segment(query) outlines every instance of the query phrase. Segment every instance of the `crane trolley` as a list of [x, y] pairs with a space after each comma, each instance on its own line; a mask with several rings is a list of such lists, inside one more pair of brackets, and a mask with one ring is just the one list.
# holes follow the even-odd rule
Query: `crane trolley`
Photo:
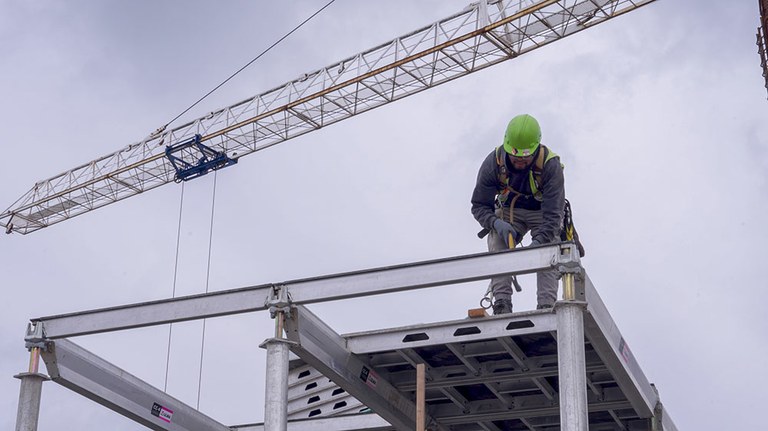
[[167, 146], [165, 150], [166, 155], [176, 172], [174, 179], [177, 182], [190, 180], [206, 174], [213, 170], [216, 170], [237, 163], [238, 159], [227, 156], [225, 152], [216, 150], [203, 144], [201, 135], [196, 134], [192, 139], [176, 144]]

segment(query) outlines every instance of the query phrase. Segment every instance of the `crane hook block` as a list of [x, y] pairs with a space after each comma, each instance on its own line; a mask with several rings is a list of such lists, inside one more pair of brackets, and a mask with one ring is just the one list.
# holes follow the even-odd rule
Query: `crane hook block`
[[176, 182], [187, 181], [205, 175], [211, 171], [226, 167], [231, 165], [237, 163], [238, 159], [234, 159], [228, 156], [224, 152], [216, 150], [203, 144], [201, 135], [196, 134], [192, 139], [176, 144], [166, 146], [165, 153], [170, 162], [176, 171], [174, 179]]

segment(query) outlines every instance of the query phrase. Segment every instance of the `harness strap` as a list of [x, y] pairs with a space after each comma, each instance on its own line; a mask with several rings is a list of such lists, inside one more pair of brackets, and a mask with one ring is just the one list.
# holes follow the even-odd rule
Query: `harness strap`
[[[549, 160], [559, 156], [546, 146], [540, 145], [535, 161], [529, 170], [529, 186], [531, 190], [531, 196], [540, 201], [542, 200], [542, 195], [539, 189], [543, 172], [544, 166]], [[506, 201], [510, 193], [517, 195], [525, 195], [509, 186], [509, 175], [506, 163], [506, 151], [504, 151], [503, 146], [496, 147], [496, 160], [498, 171], [498, 180], [502, 188], [499, 193], [499, 200], [503, 205]]]

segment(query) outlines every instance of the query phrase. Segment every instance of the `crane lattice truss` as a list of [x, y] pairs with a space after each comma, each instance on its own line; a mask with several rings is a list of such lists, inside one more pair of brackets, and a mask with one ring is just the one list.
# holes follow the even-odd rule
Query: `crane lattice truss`
[[364, 52], [313, 72], [264, 93], [219, 110], [170, 130], [161, 129], [144, 139], [121, 150], [37, 183], [0, 216], [0, 223], [8, 232], [29, 233], [73, 217], [174, 181], [176, 172], [165, 153], [166, 147], [176, 145], [199, 135], [206, 146], [233, 159], [262, 150], [290, 139], [515, 57], [650, 3], [655, 0], [543, 0], [521, 9], [522, 1], [500, 0], [481, 0], [455, 15]]
[[763, 70], [763, 76], [765, 80], [765, 86], [768, 90], [768, 0], [758, 0], [760, 13], [761, 25], [757, 28], [757, 32], [756, 36], [759, 56], [760, 56], [761, 66]]

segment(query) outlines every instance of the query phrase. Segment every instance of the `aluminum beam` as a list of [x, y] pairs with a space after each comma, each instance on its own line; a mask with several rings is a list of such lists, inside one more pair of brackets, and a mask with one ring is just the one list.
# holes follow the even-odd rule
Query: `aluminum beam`
[[[585, 335], [595, 350], [611, 371], [618, 385], [624, 393], [634, 409], [642, 417], [649, 418], [660, 415], [654, 411], [660, 404], [659, 396], [643, 372], [637, 361], [588, 276], [583, 274], [583, 280], [584, 292], [587, 304], [587, 312], [584, 316]], [[664, 431], [676, 431], [676, 427], [662, 406], [661, 418]]]
[[400, 431], [411, 431], [416, 428], [415, 418], [416, 406], [386, 380], [377, 375], [374, 369], [360, 357], [351, 353], [345, 346], [345, 340], [302, 305], [292, 309], [291, 317], [286, 319], [285, 326], [287, 338], [297, 344], [290, 345], [292, 352], [311, 365], [382, 417]]
[[143, 381], [66, 339], [47, 342], [47, 349], [41, 352], [49, 374], [52, 380], [144, 426], [157, 431], [230, 431], [230, 428], [216, 421]]
[[[471, 414], [466, 414], [459, 412], [450, 404], [442, 404], [433, 407], [433, 415], [441, 423], [447, 426], [475, 423], [481, 421], [494, 421], [527, 418], [531, 419], [548, 417], [558, 418], [560, 407], [538, 397], [532, 396], [515, 396], [516, 407], [510, 408], [499, 407], [496, 402], [483, 400], [470, 403]], [[630, 408], [629, 404], [617, 390], [604, 400], [593, 400], [589, 406], [590, 413], [603, 412], [610, 410]], [[566, 429], [561, 422], [559, 425]]]
[[[556, 377], [558, 373], [557, 367], [541, 367], [528, 371], [514, 371], [490, 373], [479, 376], [469, 376], [463, 375], [452, 377], [439, 377], [432, 381], [427, 382], [427, 389], [439, 389], [467, 385], [491, 383], [500, 383], [502, 390], [520, 388], [521, 384], [528, 383], [530, 390], [537, 390], [536, 386], [529, 381], [534, 378]], [[415, 391], [415, 382], [412, 381], [410, 373], [406, 374], [408, 381], [403, 380], [403, 376], [399, 375], [390, 375], [390, 380], [400, 391]], [[587, 372], [607, 372], [607, 368], [596, 358], [591, 362], [599, 362], [587, 365]], [[460, 372], [465, 368], [453, 367], [437, 368], [435, 371], [445, 374], [451, 374]], [[494, 366], [502, 364], [494, 364]]]
[[611, 369], [618, 384], [627, 396], [635, 410], [643, 417], [651, 417], [658, 398], [636, 360], [601, 299], [597, 293], [590, 279], [584, 274], [587, 304], [587, 312], [584, 319], [585, 335], [601, 358]]
[[294, 304], [307, 304], [402, 291], [481, 280], [504, 274], [525, 274], [553, 268], [562, 263], [579, 264], [578, 252], [572, 243], [563, 244], [521, 248], [492, 254], [482, 253], [306, 279], [243, 288], [108, 308], [32, 319], [33, 324], [43, 324], [43, 333], [47, 339], [54, 339], [191, 320], [258, 311], [268, 309], [266, 303], [282, 289], [286, 289]]
[[429, 325], [417, 325], [386, 330], [348, 334], [344, 335], [349, 350], [356, 354], [362, 354], [427, 346], [439, 344], [447, 344], [473, 340], [498, 338], [553, 331], [557, 329], [555, 316], [550, 312], [543, 310], [486, 317], [481, 319], [447, 321]]
[[[392, 426], [378, 415], [370, 413], [345, 416], [327, 417], [321, 417], [310, 419], [289, 421], [287, 427], [288, 431], [352, 431], [362, 430], [371, 431], [386, 431], [393, 430]], [[238, 431], [265, 431], [264, 424], [248, 424], [244, 425], [231, 426], [232, 429]]]
[[[428, 365], [428, 361], [421, 357], [417, 352], [412, 349], [406, 349], [397, 351], [414, 369], [420, 364], [425, 365], [425, 378], [429, 381], [433, 381], [439, 377], [432, 374], [432, 367]], [[469, 402], [469, 401], [454, 388], [439, 388], [440, 393], [463, 410], [465, 409]]]

